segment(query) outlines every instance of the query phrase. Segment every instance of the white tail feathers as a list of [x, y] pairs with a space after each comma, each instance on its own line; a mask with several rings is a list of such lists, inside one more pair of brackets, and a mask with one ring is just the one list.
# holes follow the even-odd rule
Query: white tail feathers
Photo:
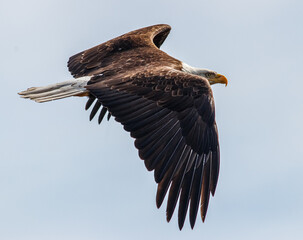
[[33, 87], [29, 88], [26, 90], [19, 93], [18, 94], [23, 98], [28, 98], [37, 102], [41, 103], [64, 98], [74, 96], [87, 96], [90, 94], [89, 93], [85, 87], [90, 79], [92, 77], [82, 77], [76, 79], [63, 82], [50, 85], [43, 87]]

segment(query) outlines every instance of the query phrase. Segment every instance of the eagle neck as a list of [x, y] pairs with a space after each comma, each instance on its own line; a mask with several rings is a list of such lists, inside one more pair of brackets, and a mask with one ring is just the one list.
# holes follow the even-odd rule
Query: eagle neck
[[199, 73], [201, 69], [194, 67], [191, 66], [183, 62], [182, 63], [182, 71], [193, 74], [198, 75], [199, 75]]

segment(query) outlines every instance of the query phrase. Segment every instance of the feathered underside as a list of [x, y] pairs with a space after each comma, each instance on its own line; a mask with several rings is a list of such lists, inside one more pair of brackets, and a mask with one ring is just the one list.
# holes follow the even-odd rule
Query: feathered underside
[[208, 205], [210, 192], [214, 195], [218, 179], [220, 158], [219, 153], [218, 133], [215, 118], [214, 100], [210, 86], [206, 79], [192, 74], [183, 72], [181, 62], [162, 52], [159, 48], [167, 36], [171, 27], [167, 25], [156, 25], [128, 33], [75, 55], [68, 61], [68, 67], [74, 77], [92, 76], [86, 88], [90, 94], [86, 108], [88, 108], [96, 101], [91, 114], [90, 119], [94, 117], [101, 106], [103, 107], [99, 115], [100, 123], [107, 111], [128, 131], [135, 140], [135, 145], [139, 152], [140, 158], [144, 160], [147, 169], [154, 172], [155, 180], [158, 184], [156, 201], [157, 207], [161, 205], [168, 191], [167, 211], [167, 220], [170, 221], [177, 203], [179, 200], [178, 213], [179, 228], [182, 229], [188, 209], [191, 227], [194, 227], [197, 213], [200, 205], [202, 221], [204, 221]]

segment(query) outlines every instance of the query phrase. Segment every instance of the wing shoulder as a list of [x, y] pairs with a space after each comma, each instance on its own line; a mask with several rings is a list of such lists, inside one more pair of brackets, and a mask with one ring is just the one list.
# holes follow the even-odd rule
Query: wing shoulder
[[115, 60], [119, 59], [122, 55], [126, 54], [127, 56], [129, 50], [134, 50], [143, 47], [153, 48], [155, 52], [160, 47], [168, 35], [170, 31], [171, 27], [169, 25], [161, 24], [139, 29], [125, 34], [89, 49], [76, 54], [69, 59], [68, 64], [68, 68], [71, 73], [74, 77], [81, 77], [87, 75], [92, 75], [98, 72], [98, 69], [106, 65], [111, 62], [111, 57], [115, 55]]

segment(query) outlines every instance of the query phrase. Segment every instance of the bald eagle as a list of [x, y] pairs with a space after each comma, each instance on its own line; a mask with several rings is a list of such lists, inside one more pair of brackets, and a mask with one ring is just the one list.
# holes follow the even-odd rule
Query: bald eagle
[[89, 109], [95, 101], [90, 116], [91, 121], [101, 107], [98, 120], [99, 124], [108, 111], [108, 119], [113, 115], [116, 121], [121, 123], [135, 140], [135, 146], [138, 150], [140, 157], [149, 171], [154, 171], [154, 178], [158, 185], [156, 199], [156, 204], [159, 209], [168, 191], [166, 215], [167, 221], [171, 220], [175, 208], [178, 201], [178, 226], [182, 229], [189, 208], [190, 227], [194, 227], [198, 210], [200, 205], [201, 216], [204, 223], [208, 205], [210, 193], [214, 195], [218, 179], [220, 159], [218, 133], [215, 117], [215, 107], [213, 94], [210, 85], [220, 83], [227, 85], [226, 77], [211, 70], [192, 67], [170, 56], [159, 49], [171, 30], [169, 25], [161, 24], [143, 28], [130, 32], [72, 56], [68, 62], [68, 68], [75, 79], [42, 87], [33, 87], [19, 93], [24, 98], [28, 98], [37, 102], [45, 102], [73, 96], [89, 97], [85, 108]]

